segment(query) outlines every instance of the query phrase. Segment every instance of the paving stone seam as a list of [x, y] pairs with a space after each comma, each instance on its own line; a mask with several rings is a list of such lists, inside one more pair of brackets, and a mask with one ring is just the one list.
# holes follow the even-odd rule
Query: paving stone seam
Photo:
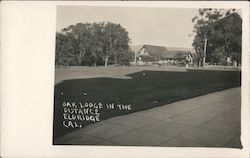
[[[179, 138], [179, 139], [181, 139], [188, 142], [187, 142], [196, 143], [197, 145], [207, 145], [202, 143], [204, 143], [196, 142], [196, 141], [185, 140], [187, 139]], [[171, 140], [167, 140], [167, 141], [165, 141], [159, 144], [159, 147], [161, 147], [160, 145], [165, 143], [171, 141], [171, 140], [176, 139], [176, 138], [173, 138], [173, 139], [171, 138]], [[202, 147], [202, 146], [192, 146], [192, 147]], [[186, 147], [186, 146], [177, 146], [177, 147]], [[167, 147], [167, 146], [162, 146], [162, 147]], [[190, 148], [191, 146], [189, 146]], [[176, 146], [173, 146], [176, 147]], [[178, 139], [178, 138], [177, 138]]]
[[[231, 110], [223, 113], [222, 114], [211, 119], [205, 122], [204, 122], [201, 124], [193, 128], [192, 130], [196, 128], [198, 128], [204, 124], [217, 118], [224, 114], [229, 113], [229, 112], [234, 110], [237, 108], [235, 108]], [[209, 129], [202, 129], [208, 131], [212, 133], [221, 134], [220, 132], [211, 130]], [[223, 133], [223, 134], [231, 136], [235, 136], [237, 134], [233, 135], [235, 134], [227, 134]], [[231, 140], [235, 137], [233, 137], [229, 140]], [[234, 128], [237, 129], [237, 128], [238, 127]], [[225, 143], [226, 144], [229, 142]]]
[[[163, 135], [156, 133], [155, 133], [151, 131], [144, 131], [139, 129], [135, 129], [137, 130], [131, 131], [126, 132], [126, 134], [133, 132], [139, 132], [139, 131], [143, 132], [147, 132], [152, 134], [161, 136], [166, 137], [170, 137], [168, 136]], [[123, 134], [122, 134], [118, 136], [119, 135], [112, 137], [112, 139], [120, 136], [125, 135], [125, 133]], [[166, 140], [164, 141], [166, 141], [170, 139], [172, 138], [170, 138]], [[151, 146], [149, 145], [144, 145], [147, 146]], [[122, 145], [120, 144], [119, 144], [117, 145]], [[108, 141], [110, 141], [109, 139]], [[155, 146], [157, 146], [156, 144]], [[117, 144], [117, 143], [116, 142], [116, 144]], [[136, 145], [135, 144], [135, 146], [136, 146]], [[137, 146], [138, 146], [138, 145], [137, 144]]]
[[[203, 125], [201, 124], [207, 123], [207, 122], [215, 119], [227, 113], [229, 113], [234, 110], [240, 107], [234, 107], [236, 108], [232, 108], [232, 109], [217, 115], [210, 119], [194, 127], [197, 127]], [[183, 122], [183, 125], [187, 125], [188, 124], [184, 124]], [[182, 124], [182, 123], [178, 123], [181, 124]], [[173, 118], [174, 118], [174, 117], [173, 116]]]
[[[238, 108], [239, 107], [235, 107], [228, 111], [222, 113], [217, 116], [202, 123], [197, 126], [186, 131], [181, 133], [178, 135], [168, 140], [168, 141], [177, 137], [184, 133], [192, 130], [196, 128], [200, 128], [198, 127], [204, 124], [221, 116], [225, 114], [226, 113], [228, 113]], [[179, 116], [179, 115], [183, 115], [184, 113], [188, 113], [188, 112], [203, 108], [205, 107], [203, 106], [195, 108], [194, 108], [185, 112], [178, 114], [172, 117], [168, 117], [171, 118], [173, 118]], [[164, 120], [160, 120], [151, 118], [152, 120], [156, 120], [155, 121], [151, 123], [146, 125], [139, 128], [140, 129], [153, 124], [160, 121], [164, 121], [165, 119]], [[133, 131], [137, 130], [139, 130], [133, 127], [129, 127], [132, 129], [126, 132], [127, 133], [123, 133], [114, 137], [113, 138], [126, 134]], [[64, 141], [67, 141], [75, 136], [72, 136], [68, 138]], [[142, 116], [138, 117], [140, 116], [135, 115], [135, 117], [140, 118], [144, 116]], [[100, 140], [106, 141], [110, 141], [107, 139], [102, 139]], [[214, 131], [209, 130], [207, 130], [215, 133], [219, 133]], [[116, 123], [113, 124], [121, 126], [120, 124]], [[87, 135], [93, 137], [95, 137], [95, 136], [90, 135], [85, 133]], [[183, 124], [181, 124], [177, 123], [175, 124], [183, 125], [185, 125]], [[207, 106], [211, 105], [213, 103], [206, 105]], [[164, 106], [168, 105], [167, 103], [166, 105], [162, 105]], [[96, 137], [96, 138], [101, 139], [98, 137]], [[108, 120], [104, 120], [102, 121], [106, 121]], [[157, 133], [151, 132], [155, 134]], [[110, 124], [114, 123], [112, 122], [113, 123], [108, 123]], [[188, 125], [185, 124], [187, 127]], [[237, 129], [237, 128], [238, 127], [234, 128]], [[229, 142], [228, 140], [227, 144]], [[130, 113], [133, 114], [135, 113]], [[58, 138], [59, 139], [62, 137]], [[218, 102], [217, 100], [216, 102]], [[130, 115], [129, 113], [128, 115]], [[98, 127], [100, 127], [99, 125]], [[149, 132], [148, 130], [147, 132]]]
[[[184, 133], [192, 130], [196, 128], [200, 128], [198, 127], [208, 122], [217, 118], [222, 115], [231, 111], [235, 110], [237, 108], [233, 108], [232, 110], [225, 112], [209, 120], [202, 123], [197, 126], [195, 126], [184, 132], [183, 132], [176, 136], [176, 137]], [[137, 130], [138, 130], [151, 125], [157, 122], [162, 121], [166, 121], [164, 120], [158, 120], [154, 119], [155, 121], [151, 123], [141, 127], [142, 128], [137, 129], [133, 127], [128, 127], [132, 129], [122, 134], [115, 136], [116, 137], [120, 136], [124, 134], [128, 134], [126, 133], [131, 132]], [[123, 127], [125, 127], [117, 123], [104, 122], [111, 125], [113, 124]], [[82, 132], [85, 134], [92, 137], [95, 137], [99, 139], [101, 138], [92, 135], [86, 134], [87, 130], [86, 132]], [[67, 141], [72, 138], [75, 137], [74, 135], [64, 140], [64, 142]], [[175, 124], [189, 126], [190, 128], [190, 126], [186, 124], [176, 123], [174, 122]], [[208, 131], [216, 133], [220, 133], [219, 132], [211, 130], [208, 129]], [[102, 138], [101, 140], [107, 141], [109, 139], [104, 139]], [[99, 125], [101, 126], [94, 127], [97, 128], [102, 126], [104, 125]], [[156, 134], [156, 133], [149, 131], [146, 132], [150, 132]], [[141, 117], [135, 116], [136, 117], [140, 118]], [[76, 131], [74, 132], [78, 132], [80, 131]], [[174, 117], [169, 117], [172, 118]], [[192, 111], [191, 109], [190, 111]], [[186, 113], [185, 111], [184, 113]], [[104, 121], [106, 121], [105, 119]], [[80, 128], [79, 130], [81, 130]], [[159, 135], [161, 135], [160, 133]]]
[[[177, 114], [173, 116], [168, 117], [168, 118], [172, 118], [176, 117], [180, 115], [182, 115], [189, 112], [199, 109], [204, 108], [204, 106], [208, 106], [212, 104], [211, 102], [210, 104], [199, 107], [194, 108], [184, 112]], [[135, 114], [135, 117], [141, 118], [139, 117], [150, 118], [145, 116], [140, 116], [136, 115], [136, 113], [140, 113], [142, 111], [131, 113], [129, 114]], [[157, 119], [149, 117], [152, 119], [158, 120], [161, 121], [166, 119]], [[166, 106], [170, 104], [165, 104], [167, 105], [163, 105], [161, 106]], [[148, 110], [152, 110], [154, 108], [150, 109], [146, 109]], [[171, 109], [169, 109], [169, 112], [171, 112]], [[176, 101], [175, 103], [177, 103]]]
[[237, 108], [239, 107], [237, 107], [233, 109], [222, 113], [217, 115], [217, 116], [214, 117], [194, 127], [196, 127], [197, 128], [208, 122], [220, 117], [220, 116], [225, 115], [225, 114], [230, 112], [236, 109]]
[[[182, 132], [176, 136], [170, 139], [170, 140], [175, 138], [183, 134], [196, 128], [198, 128], [202, 125], [221, 116], [221, 115], [225, 115], [223, 114], [228, 113], [238, 108], [238, 107], [234, 108], [233, 109], [223, 113], [217, 116], [202, 123], [197, 126], [194, 127], [189, 129], [184, 132]], [[122, 134], [112, 137], [113, 138], [126, 134], [133, 131], [141, 129], [145, 127], [153, 124], [160, 121], [164, 121], [162, 120], [158, 120], [154, 119], [152, 120], [156, 120], [155, 121], [151, 123], [141, 127], [138, 129], [137, 129], [133, 127], [129, 127], [132, 129]], [[109, 124], [114, 124], [122, 127], [124, 127], [119, 124], [114, 122], [115, 123], [105, 122]], [[84, 134], [88, 135], [89, 136], [94, 137], [98, 139], [99, 139], [101, 138], [92, 135], [90, 135], [84, 132]], [[205, 130], [207, 130], [214, 133], [219, 133], [219, 132], [207, 129]], [[72, 136], [63, 141], [67, 141], [72, 138], [76, 136]], [[188, 125], [185, 124], [175, 123], [176, 124], [188, 126]], [[108, 139], [104, 139], [102, 137], [101, 140], [106, 141], [108, 141]], [[203, 108], [202, 107], [204, 106], [196, 108], [195, 109]], [[149, 131], [146, 132], [150, 132], [156, 134], [156, 133]], [[177, 117], [175, 116], [173, 117], [169, 117], [172, 118]], [[103, 126], [104, 125], [101, 125], [97, 127]], [[141, 117], [135, 116], [136, 117], [140, 118]], [[188, 110], [191, 111], [193, 110]], [[183, 112], [186, 113], [188, 112]], [[160, 135], [162, 134], [157, 134]], [[229, 135], [231, 134], [226, 134]], [[111, 138], [110, 136], [109, 139]], [[105, 119], [104, 121], [106, 121]]]
[[[237, 134], [233, 134], [222, 132], [209, 129], [202, 128], [200, 129], [204, 130], [214, 133], [226, 135], [233, 136]], [[236, 129], [235, 127], [234, 129]]]
[[[82, 134], [81, 130], [85, 130], [83, 129], [77, 129], [77, 130], [62, 136], [56, 139], [56, 141], [58, 140], [65, 141], [69, 141], [67, 140], [71, 139], [77, 135], [80, 135], [81, 132]], [[101, 126], [94, 127], [96, 128], [104, 125], [99, 125]], [[88, 131], [84, 132], [83, 131], [84, 134]], [[92, 125], [94, 125], [93, 123]], [[74, 135], [75, 133], [76, 135]]]
[[[170, 139], [166, 141], [170, 141], [182, 135], [183, 134], [195, 129], [200, 127], [202, 125], [206, 123], [219, 117], [224, 114], [234, 110], [237, 108], [235, 108], [227, 112], [222, 113], [222, 114], [211, 119], [205, 122], [204, 122], [201, 124], [190, 129], [186, 130], [183, 132], [182, 132], [174, 137], [170, 138], [172, 139]], [[209, 130], [208, 131], [210, 132], [219, 134], [218, 133], [220, 132], [216, 132]], [[232, 137], [230, 140], [233, 139]], [[232, 136], [231, 134], [230, 136]]]
[[[105, 141], [109, 141], [113, 143], [115, 142], [113, 142], [108, 139], [114, 138], [114, 137], [123, 135], [136, 130], [135, 128], [130, 128], [132, 129], [127, 131], [127, 132], [117, 135], [113, 137], [104, 138], [98, 137], [87, 133], [85, 133], [89, 131], [84, 132], [82, 133], [91, 137], [94, 137], [101, 140], [101, 142]], [[70, 138], [65, 140], [66, 141], [67, 141], [72, 138], [75, 137], [76, 137], [76, 135], [71, 137]], [[94, 128], [97, 128], [103, 126], [104, 124], [102, 125]], [[117, 126], [124, 127], [118, 124], [116, 124], [114, 125], [119, 125]], [[111, 123], [107, 122], [105, 123], [112, 125]], [[99, 141], [97, 144], [100, 143]], [[117, 144], [116, 142], [115, 144]]]
[[[94, 136], [84, 133], [84, 135], [85, 135], [96, 138], [101, 141], [99, 142], [97, 143], [99, 143], [105, 140], [98, 137]], [[63, 141], [65, 142], [65, 143], [71, 139], [67, 139]], [[70, 138], [76, 137], [77, 136], [74, 136]], [[78, 136], [79, 136], [79, 135], [78, 134]]]
[[[146, 125], [141, 127], [141, 128], [138, 129], [131, 127], [133, 130], [128, 131], [119, 135], [117, 135], [111, 138], [115, 138], [129, 133], [136, 131], [143, 131], [139, 129], [141, 129], [149, 125], [151, 125], [155, 123], [154, 121], [153, 123], [149, 124]], [[117, 124], [114, 125], [118, 125], [120, 126], [122, 125]], [[151, 132], [151, 133], [156, 134], [156, 133]], [[147, 131], [145, 132], [150, 132], [148, 131]], [[124, 126], [122, 126], [122, 127], [123, 127]], [[158, 133], [158, 135], [159, 135], [159, 134]], [[110, 139], [110, 138], [109, 137], [109, 139]]]
[[[233, 136], [230, 140], [229, 138], [229, 141], [228, 141], [223, 145], [226, 146], [234, 139], [236, 138], [234, 137], [239, 135], [236, 134], [234, 135]], [[240, 134], [240, 139], [241, 139], [241, 135]], [[240, 141], [241, 141], [241, 140], [240, 140]]]
[[[126, 127], [132, 128], [136, 130], [137, 130], [144, 127], [148, 125], [151, 125], [161, 120], [153, 119], [152, 118], [153, 122], [149, 124], [146, 124], [146, 125], [139, 127], [141, 128], [138, 128], [127, 126]], [[113, 122], [109, 124], [113, 124], [118, 125], [124, 127], [118, 123], [114, 122]], [[133, 116], [139, 118], [141, 117]], [[131, 114], [133, 114], [132, 112]], [[130, 115], [129, 113], [128, 115]]]
[[185, 133], [190, 131], [196, 128], [195, 126], [194, 128], [192, 128], [185, 130], [184, 131], [180, 133], [175, 136], [174, 135], [171, 139], [167, 140], [170, 141], [180, 136]]
[[[189, 112], [192, 111], [203, 108], [206, 106], [212, 105], [217, 102], [218, 102], [220, 101], [215, 101], [215, 102], [204, 105], [200, 107], [197, 107], [181, 113], [180, 114], [176, 114], [175, 116], [168, 117], [170, 118], [173, 118], [178, 116]], [[165, 106], [175, 103], [182, 102], [188, 100], [193, 99], [196, 97], [192, 98], [191, 98], [183, 100], [176, 102], [175, 102], [168, 104], [163, 105], [155, 107], [156, 108], [160, 108], [161, 106]], [[129, 114], [132, 114], [139, 113], [145, 111], [149, 110], [149, 111], [153, 109], [152, 107], [151, 109], [147, 109], [140, 111], [132, 113]], [[215, 93], [219, 93], [224, 91], [223, 90], [221, 91], [213, 92]], [[196, 96], [199, 97], [204, 97], [204, 95], [200, 96]], [[205, 95], [212, 95], [213, 93], [211, 94], [212, 93], [208, 94]], [[171, 113], [171, 109], [166, 109], [169, 110]], [[146, 118], [148, 117], [142, 116], [140, 116]], [[236, 87], [234, 88], [238, 88], [240, 87]], [[230, 98], [232, 97], [228, 97], [226, 98]], [[138, 117], [137, 114], [136, 116]], [[229, 90], [228, 88], [227, 90]], [[128, 113], [127, 115], [129, 115]], [[153, 117], [152, 119], [154, 119]]]
[[[198, 127], [196, 127], [191, 129], [184, 131], [186, 132], [182, 132], [176, 136], [175, 136], [170, 139], [164, 142], [172, 141], [170, 140], [176, 139], [182, 135], [186, 133], [195, 129], [196, 128]], [[192, 141], [188, 140], [186, 141], [197, 143], [197, 145], [201, 144], [199, 145], [204, 145], [209, 146], [209, 144], [203, 144], [194, 140]], [[214, 132], [209, 131], [209, 132], [214, 133]], [[181, 139], [186, 140], [186, 139], [181, 138]], [[161, 143], [160, 145], [164, 143], [165, 142]], [[232, 136], [232, 138], [230, 140], [234, 138]], [[218, 134], [217, 132], [216, 134]]]
[[[204, 108], [206, 106], [212, 105], [215, 103], [211, 103], [200, 107], [194, 108], [187, 111], [183, 112], [179, 114], [177, 114], [174, 116], [168, 117], [172, 119], [179, 116], [189, 112], [193, 111]], [[215, 102], [220, 102], [218, 101], [217, 101]], [[166, 105], [168, 105], [167, 103]], [[165, 106], [164, 104], [163, 106]], [[171, 111], [171, 110], [170, 109], [170, 111]]]
[[[101, 141], [103, 142], [107, 141], [112, 143], [116, 145], [117, 146], [122, 146], [120, 144], [116, 143], [111, 140], [103, 140], [105, 141]], [[100, 142], [96, 144], [94, 145], [101, 146], [111, 146], [109, 145], [104, 145], [98, 144], [100, 143], [102, 142]]]
[[[111, 140], [109, 139], [113, 139], [113, 138], [121, 136], [127, 134], [131, 132], [136, 131], [136, 129], [132, 129], [124, 133], [116, 135], [117, 136], [114, 136], [106, 138], [101, 138], [105, 141], [109, 141], [113, 143], [115, 143]], [[97, 138], [99, 138], [98, 136]], [[117, 144], [116, 142], [115, 144]], [[92, 135], [91, 134], [91, 136], [92, 136]], [[118, 145], [119, 145], [119, 144], [118, 143]]]
[[[67, 141], [72, 138], [75, 137], [74, 133], [76, 133], [76, 135], [80, 135], [78, 134], [82, 133], [86, 134], [86, 132], [87, 132], [92, 129], [87, 129], [87, 131], [83, 131], [81, 132], [81, 130], [85, 130], [86, 128], [86, 127], [95, 126], [97, 124], [92, 124], [88, 125], [85, 127], [81, 128], [82, 129], [77, 129], [77, 130], [62, 136], [56, 139], [57, 140], [63, 139], [61, 140], [66, 139], [63, 141]], [[111, 125], [113, 124], [107, 121], [108, 120], [102, 120], [106, 122], [102, 122], [104, 123], [98, 126], [92, 128], [94, 129], [102, 126], [105, 124], [109, 124]], [[114, 124], [122, 127], [124, 127], [118, 124]]]
[[[197, 107], [181, 113], [177, 114], [173, 116], [168, 117], [168, 118], [172, 118], [171, 119], [180, 115], [182, 115], [189, 112], [194, 111], [198, 109], [201, 109], [205, 107], [205, 106], [209, 106], [214, 104], [215, 103], [220, 101], [216, 101], [202, 106], [201, 107]], [[149, 111], [153, 109], [155, 109], [154, 108], [143, 110], [141, 111], [139, 111], [132, 113], [126, 115], [135, 114], [135, 118], [136, 117], [141, 118], [139, 117], [149, 118], [149, 117], [142, 116], [138, 117], [140, 116], [136, 115], [136, 113], [138, 113], [149, 110]], [[170, 104], [166, 104], [164, 105], [163, 105], [156, 107], [155, 108], [159, 108], [162, 106], [166, 106]], [[160, 119], [150, 118], [152, 119], [158, 120], [162, 120], [164, 119]], [[195, 99], [193, 98], [188, 98], [190, 99], [185, 99], [187, 100], [191, 99]], [[185, 101], [185, 100], [181, 100], [180, 102]], [[171, 113], [171, 109], [166, 109], [169, 110]], [[202, 96], [197, 96], [200, 97], [204, 97]], [[175, 103], [179, 103], [177, 102], [172, 102]], [[218, 92], [213, 92], [216, 93]], [[226, 97], [229, 98], [231, 97]], [[207, 95], [209, 95], [208, 93]], [[171, 104], [173, 103], [169, 103]]]
[[[239, 134], [235, 133], [233, 134], [234, 138], [233, 136], [228, 142], [224, 144], [225, 146], [231, 142], [235, 137], [236, 136], [239, 136], [240, 138], [240, 142], [241, 140], [241, 129]], [[235, 127], [233, 131], [235, 132], [238, 128], [241, 128], [241, 123], [239, 127]]]

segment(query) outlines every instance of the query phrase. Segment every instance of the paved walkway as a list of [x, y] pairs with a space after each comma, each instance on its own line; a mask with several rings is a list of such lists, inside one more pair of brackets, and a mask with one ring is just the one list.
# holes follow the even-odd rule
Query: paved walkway
[[115, 146], [119, 145], [126, 146], [153, 146], [176, 147], [230, 147], [241, 148], [240, 137], [241, 103], [240, 99], [241, 97], [240, 88], [234, 88], [205, 95], [198, 97], [181, 101], [155, 108], [126, 115], [111, 118], [70, 133], [56, 140], [56, 144], [94, 145], [110, 145]]

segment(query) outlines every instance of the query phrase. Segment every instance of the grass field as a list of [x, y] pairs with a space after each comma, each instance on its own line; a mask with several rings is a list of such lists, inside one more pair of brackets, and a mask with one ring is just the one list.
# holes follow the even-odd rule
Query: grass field
[[[63, 101], [90, 102], [96, 102], [120, 104], [131, 104], [132, 108], [132, 111], [111, 110], [101, 109], [100, 114], [101, 121], [102, 120], [115, 116], [147, 109], [194, 97], [230, 88], [241, 86], [241, 71], [216, 71], [190, 70], [184, 71], [184, 69], [180, 69], [172, 71], [167, 71], [163, 68], [153, 68], [148, 69], [142, 68], [138, 68], [134, 69], [130, 68], [121, 68], [98, 68], [66, 69], [56, 70], [56, 82], [54, 94], [54, 139], [59, 137], [67, 133], [71, 132], [76, 129], [66, 128], [62, 125], [63, 118], [62, 114], [63, 112], [62, 103]], [[84, 122], [83, 127], [91, 123], [89, 122]]]

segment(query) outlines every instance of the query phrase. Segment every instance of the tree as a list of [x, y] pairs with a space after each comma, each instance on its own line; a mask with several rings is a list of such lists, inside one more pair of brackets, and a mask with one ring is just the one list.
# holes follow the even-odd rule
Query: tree
[[[239, 62], [241, 61], [237, 58], [232, 56], [241, 56], [241, 39], [242, 21], [240, 16], [236, 13], [234, 9], [227, 10], [221, 9], [199, 9], [199, 15], [194, 17], [192, 20], [195, 24], [193, 33], [194, 32], [195, 36], [194, 37], [193, 46], [196, 51], [198, 58], [198, 66], [202, 66], [201, 58], [204, 58], [208, 62], [212, 63], [212, 64], [216, 63], [217, 64], [223, 61], [228, 57], [232, 57]], [[207, 51], [204, 50], [205, 46], [207, 48]], [[207, 44], [205, 45], [205, 40], [207, 40]], [[238, 55], [232, 55], [236, 53]]]
[[72, 39], [71, 41], [73, 42], [72, 45], [75, 45], [76, 48], [74, 52], [73, 52], [75, 56], [79, 66], [82, 65], [83, 59], [84, 61], [84, 56], [87, 54], [91, 46], [92, 41], [91, 30], [92, 25], [88, 23], [79, 23], [75, 25], [70, 25], [70, 26], [62, 30], [63, 33], [67, 35], [68, 35], [68, 37]]
[[[71, 54], [70, 55], [75, 57], [76, 62], [77, 60], [77, 65], [96, 65], [100, 63], [100, 59], [102, 59], [105, 66], [107, 66], [110, 59], [114, 59], [117, 61], [122, 61], [118, 58], [123, 58], [127, 56], [129, 39], [128, 33], [121, 25], [108, 22], [102, 22], [100, 23], [79, 23], [75, 25], [71, 25], [63, 29], [62, 32], [57, 34], [57, 40], [56, 59], [59, 60], [63, 57], [61, 55]], [[116, 54], [119, 50], [121, 55]]]
[[92, 55], [94, 58], [94, 66], [97, 66], [98, 59], [102, 57], [103, 56], [104, 44], [105, 39], [104, 38], [104, 22], [100, 23], [93, 23], [93, 27], [92, 34], [93, 40], [91, 41], [93, 41], [91, 50], [92, 54]]
[[108, 22], [104, 24], [103, 37], [104, 47], [102, 56], [103, 58], [105, 63], [105, 67], [107, 67], [108, 63], [108, 61], [114, 54], [118, 49], [128, 50], [129, 46], [128, 45], [129, 41], [128, 32], [123, 28], [122, 28], [120, 24], [116, 24], [109, 22]]
[[125, 50], [121, 48], [119, 48], [114, 52], [113, 59], [115, 64], [124, 65], [126, 66], [130, 65], [129, 61], [132, 61], [134, 57], [134, 53], [130, 50]]
[[75, 65], [76, 63], [76, 62], [74, 55], [74, 51], [75, 53], [77, 48], [74, 42], [76, 41], [71, 37], [71, 36], [67, 34], [59, 33], [57, 31], [56, 36], [56, 49], [55, 64], [58, 65]]

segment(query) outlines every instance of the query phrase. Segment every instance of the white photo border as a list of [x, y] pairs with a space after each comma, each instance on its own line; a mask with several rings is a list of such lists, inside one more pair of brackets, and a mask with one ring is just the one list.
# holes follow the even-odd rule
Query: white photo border
[[[249, 3], [242, 1], [189, 1], [182, 2], [178, 1], [105, 1], [53, 1], [38, 1], [34, 2], [28, 1], [3, 1], [1, 5], [1, 24], [1, 75], [1, 106], [1, 156], [6, 157], [107, 157], [111, 158], [124, 157], [228, 157], [249, 157], [249, 75], [250, 58], [249, 53]], [[243, 149], [219, 148], [154, 147], [95, 146], [52, 145], [53, 119], [54, 73], [56, 18], [56, 10], [58, 5], [85, 6], [153, 7], [166, 8], [237, 8], [242, 10], [243, 28], [242, 39], [242, 85], [241, 89], [242, 93], [242, 118], [241, 122], [242, 128], [242, 133], [241, 137]]]

